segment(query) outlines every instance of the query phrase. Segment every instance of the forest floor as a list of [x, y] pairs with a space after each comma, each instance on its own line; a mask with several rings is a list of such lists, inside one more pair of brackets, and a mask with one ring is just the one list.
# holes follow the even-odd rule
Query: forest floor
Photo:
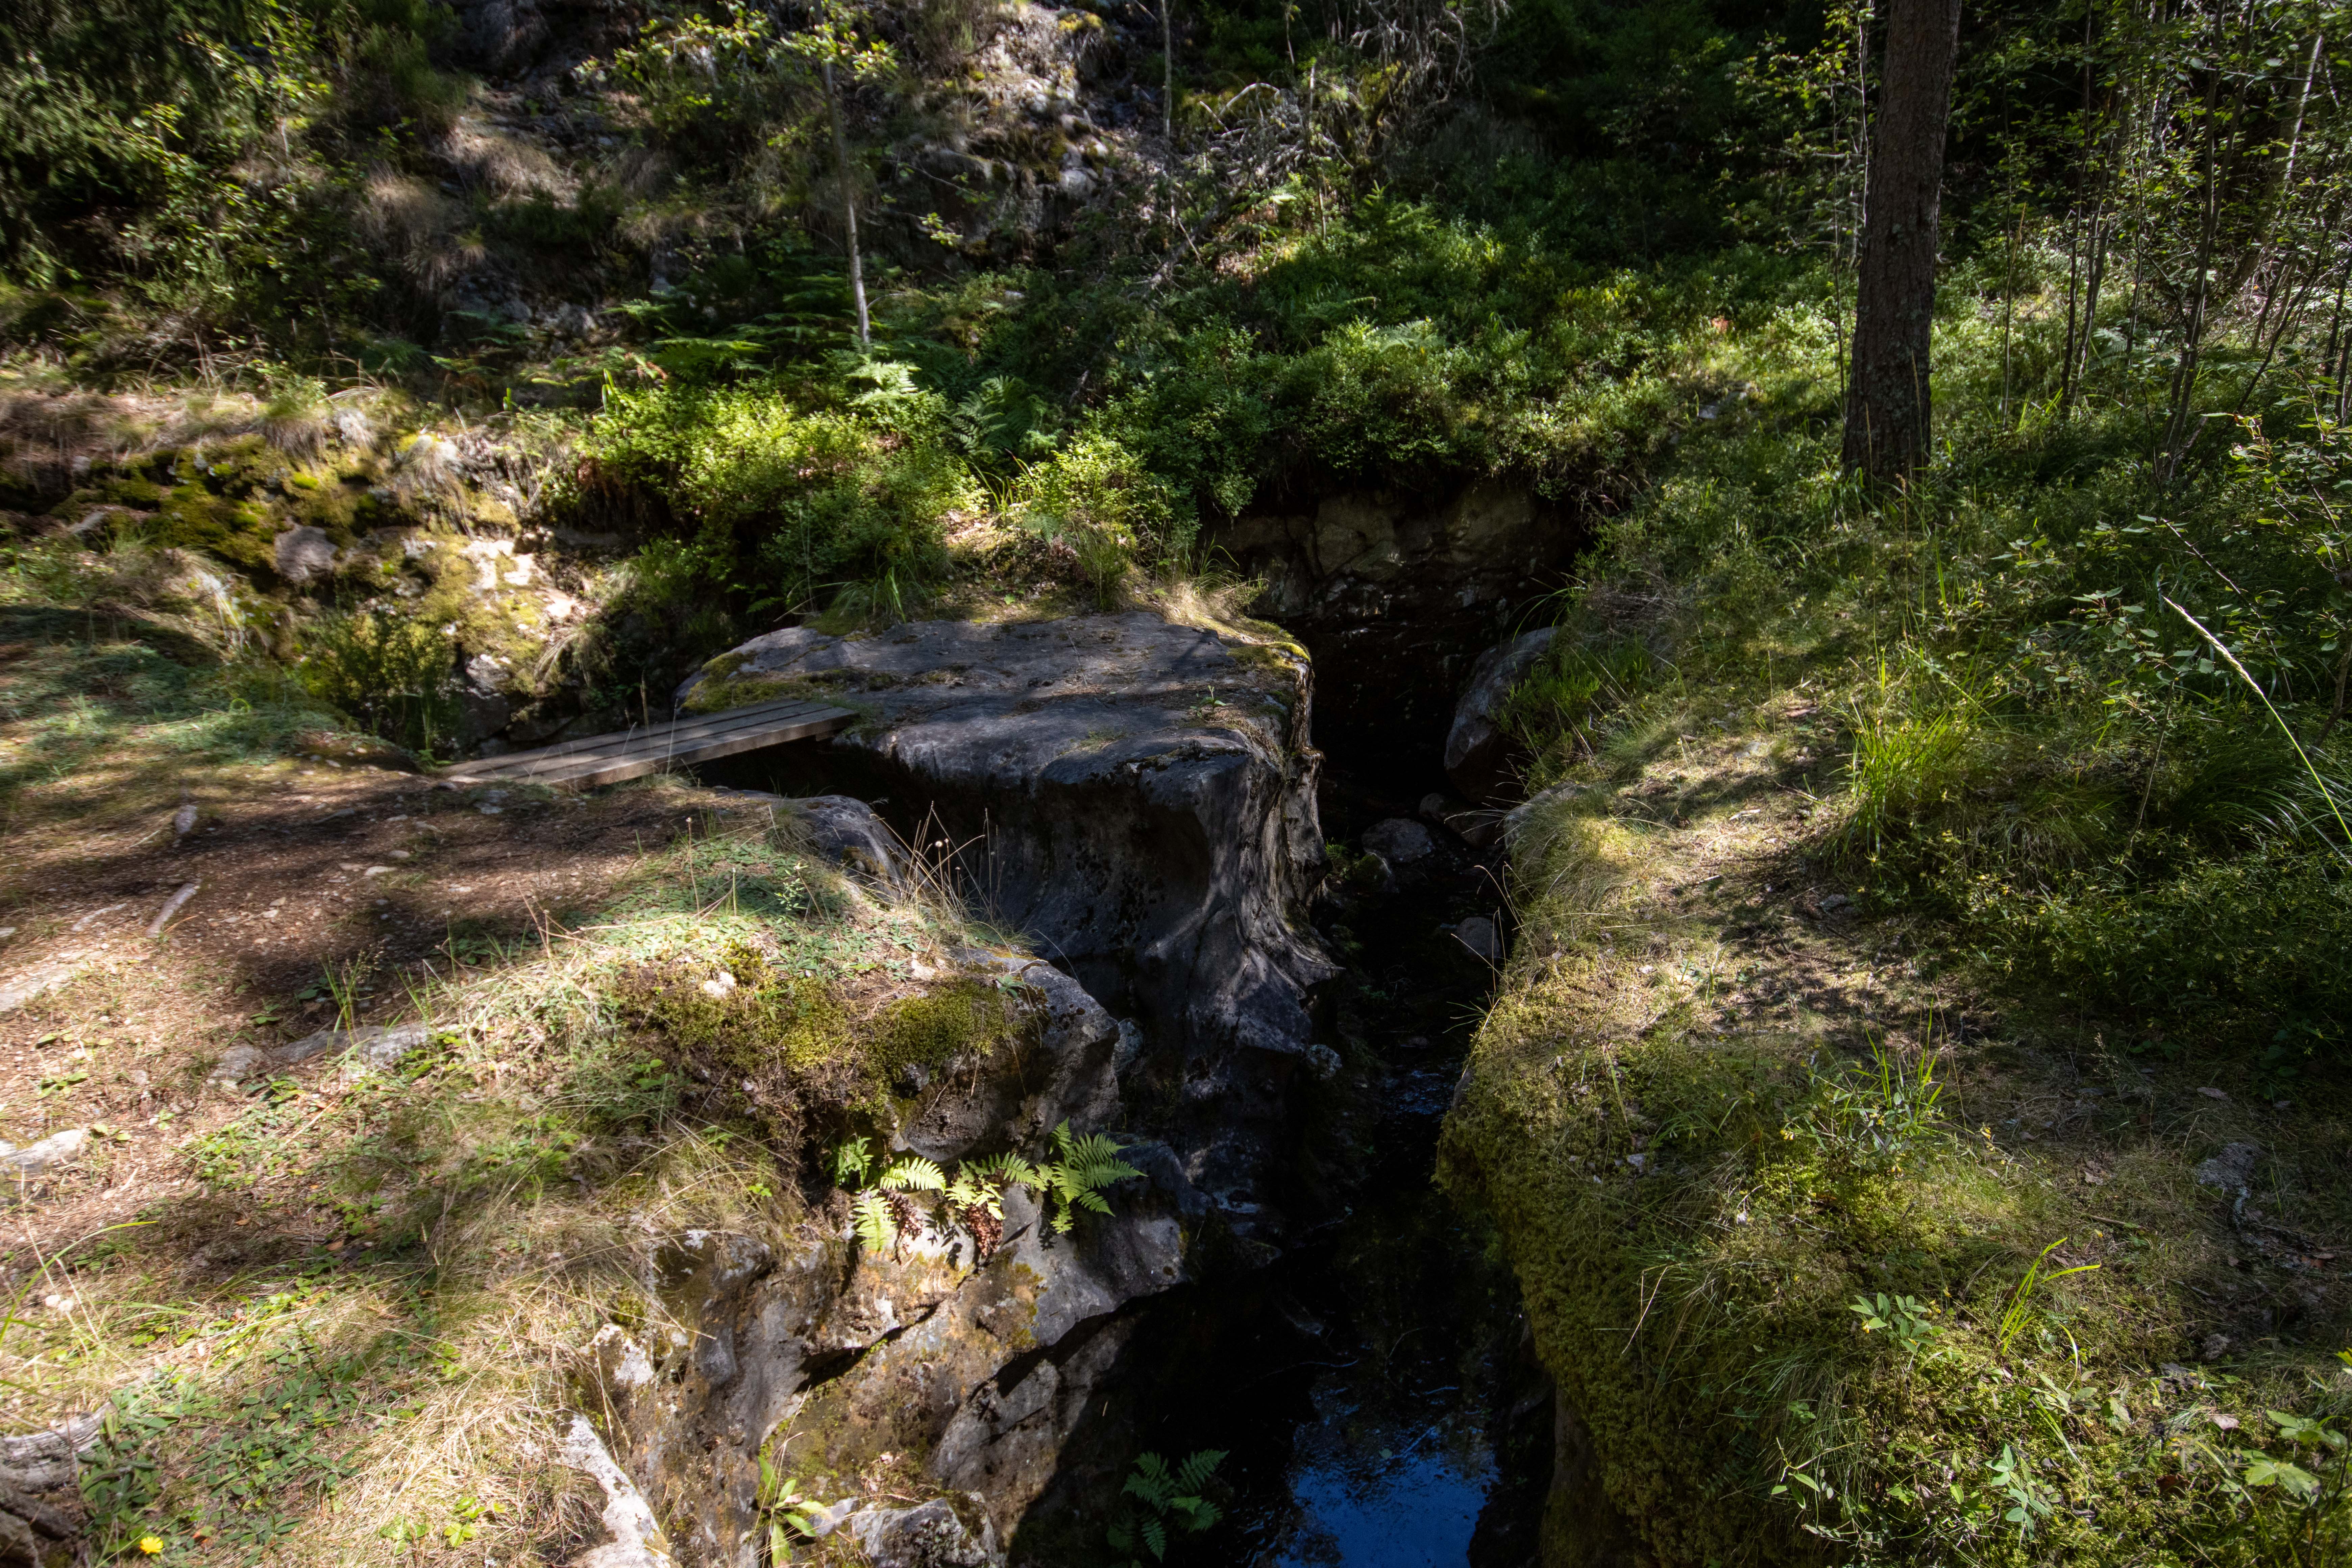
[[[0, 901], [0, 1137], [54, 1157], [11, 1177], [0, 1229], [10, 1315], [0, 1341], [0, 1422], [20, 1433], [107, 1410], [109, 1434], [83, 1454], [81, 1499], [96, 1560], [424, 1562], [572, 1553], [602, 1539], [594, 1486], [552, 1461], [574, 1355], [660, 1238], [697, 1225], [806, 1226], [793, 1167], [682, 1109], [697, 1089], [641, 1047], [616, 1015], [628, 976], [762, 942], [827, 975], [853, 1018], [908, 992], [912, 959], [940, 950], [929, 911], [876, 903], [819, 867], [765, 803], [660, 777], [583, 795], [437, 784], [314, 713], [278, 716], [278, 744], [220, 735], [220, 710], [141, 704], [123, 676], [159, 668], [144, 644], [20, 635], [0, 644], [0, 767], [8, 776]], [[336, 1047], [299, 1063], [266, 1055], [319, 1032], [425, 1021], [405, 1054], [367, 1064]]]

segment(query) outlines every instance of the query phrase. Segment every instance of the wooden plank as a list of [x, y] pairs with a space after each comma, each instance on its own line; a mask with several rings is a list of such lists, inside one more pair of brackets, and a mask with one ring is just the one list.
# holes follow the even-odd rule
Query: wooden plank
[[555, 787], [589, 788], [658, 772], [669, 766], [710, 761], [799, 739], [829, 735], [855, 721], [856, 714], [835, 709], [824, 716], [811, 718], [785, 726], [747, 730], [699, 742], [673, 752], [649, 752], [581, 764], [576, 773], [568, 769], [561, 778], [539, 777], [532, 780]]
[[691, 719], [560, 742], [552, 746], [504, 754], [465, 764], [467, 773], [527, 771], [541, 763], [573, 757], [614, 754], [630, 751], [675, 749], [704, 739], [772, 723], [791, 723], [804, 718], [843, 711], [821, 703], [795, 700], [753, 706]]
[[550, 768], [562, 770], [572, 764], [643, 758], [683, 757], [713, 744], [748, 734], [782, 731], [813, 721], [831, 721], [845, 714], [845, 710], [814, 704], [793, 704], [786, 708], [770, 708], [728, 715], [724, 722], [704, 721], [642, 729], [591, 739], [590, 743], [549, 749], [543, 753], [515, 753], [488, 760], [474, 771], [533, 774]]
[[490, 758], [453, 769], [448, 776], [455, 782], [535, 783], [560, 788], [588, 788], [640, 776], [668, 767], [717, 759], [794, 740], [832, 733], [856, 721], [853, 711], [794, 699], [751, 707]]
[[612, 754], [625, 751], [669, 747], [761, 724], [793, 722], [803, 717], [839, 711], [819, 703], [796, 700], [757, 705], [717, 714], [568, 741], [535, 750], [507, 753], [463, 765], [468, 773], [528, 769], [539, 763], [574, 757]]

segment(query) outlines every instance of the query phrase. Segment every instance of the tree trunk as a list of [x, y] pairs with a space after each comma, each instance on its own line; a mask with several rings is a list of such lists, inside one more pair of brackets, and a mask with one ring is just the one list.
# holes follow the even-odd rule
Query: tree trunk
[[856, 214], [856, 183], [848, 152], [832, 62], [827, 59], [822, 68], [841, 186], [850, 281], [855, 306], [858, 336], [861, 345], [870, 344], [870, 326]]
[[1843, 446], [1843, 465], [1884, 480], [1906, 476], [1927, 461], [1930, 432], [1929, 352], [1938, 237], [1940, 186], [1961, 0], [1892, 0], [1886, 29], [1881, 101], [1867, 173], [1866, 203]]

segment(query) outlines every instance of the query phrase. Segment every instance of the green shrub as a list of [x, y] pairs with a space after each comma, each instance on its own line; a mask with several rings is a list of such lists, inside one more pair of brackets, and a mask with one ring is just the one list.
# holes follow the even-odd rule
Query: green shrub
[[1024, 526], [1050, 541], [1070, 547], [1101, 602], [1108, 603], [1129, 565], [1141, 561], [1165, 568], [1183, 563], [1197, 533], [1197, 523], [1181, 509], [1168, 484], [1151, 473], [1115, 438], [1089, 432], [1024, 471], [1013, 491], [1013, 509]]
[[1993, 938], [1994, 949], [2011, 968], [2031, 974], [2041, 971], [2080, 1005], [2114, 1006], [2144, 1020], [2181, 1019], [2226, 1043], [2270, 1043], [2273, 1068], [2284, 1069], [2325, 1047], [2333, 1054], [2352, 1041], [2352, 970], [2343, 956], [2352, 950], [2352, 874], [2329, 848], [2274, 841], [2232, 858], [2194, 852], [2169, 876], [2136, 875], [2129, 865], [2104, 864], [2064, 874], [2044, 891], [1986, 874], [1965, 885], [1964, 908]]
[[937, 578], [944, 567], [943, 522], [953, 512], [979, 510], [986, 501], [969, 472], [916, 417], [894, 428], [862, 412], [800, 408], [772, 388], [665, 387], [639, 393], [614, 391], [583, 443], [596, 490], [581, 500], [611, 507], [619, 499], [667, 520], [667, 531], [685, 541], [674, 563], [678, 588], [740, 590], [754, 595], [753, 606], [810, 607], [826, 603], [847, 585], [888, 580], [912, 594]]
[[308, 692], [342, 710], [367, 731], [425, 756], [446, 745], [457, 731], [459, 716], [453, 645], [437, 627], [386, 612], [373, 610], [330, 615], [306, 629], [297, 673]]

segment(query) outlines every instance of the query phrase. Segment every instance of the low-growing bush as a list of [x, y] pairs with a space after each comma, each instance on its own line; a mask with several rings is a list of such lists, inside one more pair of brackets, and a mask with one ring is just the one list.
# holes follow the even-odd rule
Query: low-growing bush
[[1170, 488], [1114, 438], [1090, 432], [1024, 471], [1014, 491], [1014, 507], [1023, 524], [1049, 541], [1070, 547], [1100, 602], [1108, 604], [1129, 567], [1139, 562], [1160, 567], [1182, 565], [1197, 533], [1197, 523], [1181, 510]]
[[2065, 873], [2046, 889], [2022, 888], [1990, 874], [1964, 885], [1964, 908], [1992, 939], [1993, 950], [2009, 968], [2030, 974], [2042, 973], [2081, 1006], [2119, 1008], [2160, 1034], [2164, 1019], [2196, 1026], [2212, 1044], [2263, 1044], [2271, 1074], [2282, 1076], [2310, 1058], [2324, 1055], [2331, 1065], [2352, 1037], [2352, 871], [2328, 848], [2273, 842], [2231, 858], [2188, 850], [2179, 869], [2159, 878], [2135, 874], [2129, 865], [2108, 863]]
[[307, 628], [297, 672], [308, 692], [341, 710], [366, 730], [424, 756], [446, 748], [457, 730], [460, 714], [453, 645], [438, 627], [389, 612], [370, 610], [328, 615]]
[[574, 494], [572, 505], [629, 510], [685, 544], [678, 589], [740, 595], [754, 611], [817, 608], [848, 586], [887, 580], [915, 591], [935, 581], [944, 568], [943, 525], [950, 515], [983, 507], [985, 493], [918, 414], [894, 426], [861, 411], [808, 408], [770, 387], [712, 388], [663, 386], [640, 393], [614, 391], [583, 443], [590, 482]]

